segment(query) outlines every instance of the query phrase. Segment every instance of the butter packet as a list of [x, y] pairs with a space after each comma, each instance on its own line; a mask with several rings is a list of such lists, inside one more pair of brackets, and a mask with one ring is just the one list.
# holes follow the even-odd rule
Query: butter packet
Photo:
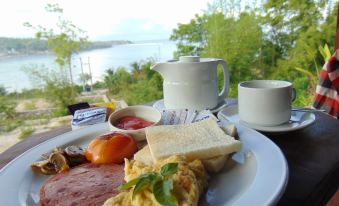
[[170, 109], [166, 110], [162, 110], [162, 117], [161, 121], [162, 125], [170, 125], [187, 124], [191, 123], [198, 122], [205, 119], [211, 118], [217, 122], [219, 121], [213, 114], [210, 110], [205, 110], [199, 111], [195, 110], [183, 109]]
[[107, 108], [105, 107], [92, 107], [92, 108], [77, 110], [75, 111], [74, 116], [71, 123], [73, 127], [74, 126], [84, 126], [96, 124], [105, 122], [107, 113]]

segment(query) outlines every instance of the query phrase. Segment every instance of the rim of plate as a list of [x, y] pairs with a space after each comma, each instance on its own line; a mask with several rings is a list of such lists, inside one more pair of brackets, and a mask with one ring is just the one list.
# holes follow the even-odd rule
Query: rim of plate
[[[240, 124], [235, 124], [239, 132], [245, 132], [249, 134], [244, 137], [240, 138], [242, 141], [245, 140], [255, 157], [258, 165], [257, 168], [257, 173], [254, 180], [245, 193], [236, 201], [234, 205], [238, 206], [247, 205], [275, 205], [279, 200], [283, 194], [286, 188], [288, 182], [289, 172], [288, 165], [284, 155], [278, 146], [274, 142], [264, 135], [252, 129]], [[281, 166], [281, 171], [273, 172], [276, 166]], [[271, 158], [269, 162], [267, 162], [267, 158]], [[269, 182], [269, 184], [262, 185], [266, 182]], [[259, 192], [260, 196], [256, 196]], [[247, 198], [248, 196], [253, 198]]]

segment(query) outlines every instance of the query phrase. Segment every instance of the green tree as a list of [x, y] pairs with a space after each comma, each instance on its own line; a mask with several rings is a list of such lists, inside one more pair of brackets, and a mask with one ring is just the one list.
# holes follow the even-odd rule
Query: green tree
[[7, 93], [6, 88], [2, 85], [0, 85], [0, 96], [5, 96]]
[[[190, 54], [199, 55], [203, 57], [223, 58], [228, 64], [230, 72], [231, 88], [231, 93], [236, 96], [236, 89], [235, 85], [240, 81], [251, 79], [254, 75], [257, 78], [264, 78], [270, 74], [270, 67], [265, 63], [271, 60], [270, 54], [265, 47], [265, 42], [261, 26], [261, 17], [253, 11], [244, 11], [240, 13], [234, 11], [240, 11], [239, 3], [235, 1], [230, 2], [222, 1], [216, 1], [210, 7], [207, 13], [202, 16], [196, 16], [187, 24], [179, 24], [177, 29], [174, 29], [170, 39], [180, 42], [176, 45], [178, 50], [176, 54], [185, 55]], [[222, 77], [220, 69], [218, 75], [220, 86], [222, 85]], [[190, 52], [197, 49], [200, 52]]]
[[[294, 0], [282, 1], [278, 1], [268, 0], [264, 6], [266, 14], [265, 19], [266, 25], [269, 29], [268, 35], [273, 41], [275, 46], [279, 46], [282, 53], [282, 56], [278, 62], [277, 69], [278, 73], [280, 72], [289, 74], [288, 79], [293, 79], [295, 73], [290, 71], [297, 67], [307, 68], [311, 69], [314, 65], [314, 59], [319, 60], [321, 59], [320, 54], [318, 51], [318, 46], [328, 43], [324, 34], [324, 32], [321, 28], [323, 24], [327, 24], [328, 20], [324, 22], [324, 9], [326, 5], [324, 1], [305, 0], [303, 1]], [[333, 35], [335, 30], [333, 30]]]
[[37, 31], [35, 36], [39, 39], [47, 40], [48, 46], [55, 55], [56, 57], [55, 61], [62, 68], [67, 66], [69, 71], [69, 76], [71, 84], [73, 85], [72, 64], [72, 56], [76, 53], [80, 51], [81, 45], [88, 43], [88, 37], [86, 36], [84, 31], [77, 27], [70, 21], [63, 17], [63, 9], [57, 4], [47, 4], [45, 10], [50, 13], [56, 13], [58, 16], [58, 20], [57, 24], [58, 32], [53, 29], [48, 29], [40, 25], [38, 26], [34, 26], [27, 22], [23, 24], [28, 27], [32, 28]]
[[79, 79], [82, 84], [83, 88], [83, 92], [85, 89], [85, 87], [91, 87], [89, 86], [89, 82], [92, 78], [92, 77], [89, 73], [83, 73], [79, 75]]
[[207, 36], [207, 44], [202, 53], [202, 56], [221, 58], [227, 62], [230, 70], [231, 81], [234, 83], [249, 79], [255, 75], [263, 77], [263, 66], [260, 60], [261, 54], [261, 50], [263, 43], [263, 35], [260, 26], [260, 19], [253, 13], [241, 13], [238, 18], [225, 18], [224, 14], [220, 12], [210, 15], [206, 24]]
[[45, 98], [56, 104], [57, 107], [59, 108], [56, 115], [58, 116], [67, 115], [67, 106], [76, 102], [76, 98], [75, 98], [73, 86], [70, 84], [66, 74], [61, 70], [53, 70], [48, 68], [43, 65], [26, 65], [23, 69], [29, 77], [32, 83], [37, 87], [42, 87]]
[[[49, 13], [56, 14], [58, 18], [58, 22], [56, 24], [56, 29], [48, 29], [40, 25], [38, 26], [34, 26], [27, 22], [24, 25], [35, 30], [37, 39], [47, 40], [48, 46], [55, 55], [55, 60], [61, 69], [57, 71], [51, 71], [43, 66], [27, 66], [24, 69], [29, 76], [37, 82], [38, 81], [43, 87], [47, 96], [60, 107], [59, 115], [66, 114], [66, 106], [74, 103], [77, 93], [73, 82], [72, 71], [72, 56], [76, 53], [80, 51], [81, 46], [87, 43], [87, 37], [84, 31], [75, 26], [72, 22], [63, 17], [63, 9], [57, 4], [47, 4], [45, 10]], [[68, 75], [66, 74], [68, 69]]]
[[154, 71], [150, 69], [152, 64], [154, 63], [154, 60], [150, 59], [149, 60], [140, 65], [140, 70], [139, 74], [135, 80], [134, 78], [133, 84], [130, 85], [130, 91], [131, 89], [130, 95], [126, 96], [126, 99], [128, 103], [133, 105], [148, 102], [153, 101], [157, 99], [161, 99], [163, 97], [162, 86], [163, 81], [161, 75], [157, 72]]
[[332, 2], [308, 0], [300, 1], [295, 0], [281, 1], [272, 1], [265, 3], [265, 10], [267, 14], [265, 17], [266, 24], [270, 29], [269, 34], [275, 46], [279, 47], [282, 54], [281, 58], [277, 59], [272, 78], [279, 79], [285, 79], [293, 82], [298, 94], [296, 104], [309, 105], [313, 98], [315, 91], [315, 87], [319, 70], [324, 63], [324, 61], [318, 48], [323, 44], [333, 45], [333, 36], [335, 32], [335, 13], [333, 9], [331, 13], [324, 13], [325, 10]]
[[115, 70], [114, 69], [110, 69], [106, 70], [106, 74], [104, 77], [104, 81], [106, 85], [106, 86], [111, 94], [116, 95], [123, 92], [124, 91], [129, 89], [131, 83], [132, 85], [133, 81], [133, 77], [125, 68], [121, 67], [120, 67]]
[[162, 98], [162, 79], [160, 75], [156, 72], [150, 69], [151, 65], [155, 62], [151, 59], [147, 59], [149, 60], [143, 61], [139, 64], [137, 63], [133, 63], [131, 72], [128, 72], [126, 68], [121, 67], [115, 70], [111, 69], [107, 70], [104, 79], [105, 84], [113, 98], [121, 98], [128, 102], [127, 103], [131, 105], [140, 104]]
[[114, 83], [115, 85], [114, 78], [114, 69], [112, 68], [110, 68], [105, 71], [106, 74], [104, 76], [104, 83], [106, 88], [108, 88], [110, 94], [111, 93], [116, 93], [114, 89]]
[[[179, 24], [177, 29], [173, 30], [172, 40], [182, 42], [177, 49], [183, 54], [189, 54], [193, 50], [191, 45], [195, 46], [200, 45], [198, 55], [205, 57], [215, 57], [225, 59], [228, 63], [230, 71], [231, 87], [230, 93], [236, 96], [236, 84], [241, 81], [251, 79], [279, 79], [292, 81], [298, 92], [296, 104], [307, 105], [311, 102], [315, 91], [315, 86], [319, 70], [324, 63], [322, 55], [318, 48], [322, 45], [328, 44], [331, 51], [333, 47], [333, 37], [335, 32], [336, 12], [334, 1], [316, 0], [268, 0], [258, 7], [259, 1], [245, 2], [229, 0], [214, 0], [203, 16], [203, 21], [198, 21], [197, 16], [187, 24], [183, 25]], [[197, 33], [199, 38], [194, 38]], [[200, 22], [199, 27], [196, 22]]]
[[131, 72], [133, 76], [134, 79], [138, 79], [142, 74], [142, 70], [141, 68], [142, 62], [138, 63], [139, 62], [134, 62], [129, 65], [132, 67], [132, 71]]
[[207, 19], [206, 20], [207, 15], [200, 16], [195, 14], [195, 18], [190, 21], [190, 23], [186, 24], [178, 24], [178, 28], [173, 30], [173, 31], [170, 37], [170, 40], [175, 41], [177, 42], [176, 47], [177, 45], [177, 49], [174, 54], [174, 57], [177, 57], [185, 55], [200, 55], [202, 50], [206, 43], [206, 30], [203, 29], [205, 23]]

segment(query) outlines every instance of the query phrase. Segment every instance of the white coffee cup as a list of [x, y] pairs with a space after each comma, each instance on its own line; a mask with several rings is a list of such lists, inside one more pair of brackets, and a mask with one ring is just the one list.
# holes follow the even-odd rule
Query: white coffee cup
[[282, 124], [289, 121], [291, 117], [291, 103], [295, 98], [296, 94], [291, 82], [286, 81], [274, 80], [253, 80], [249, 81], [243, 82], [238, 85], [238, 98], [239, 112], [240, 120], [247, 123], [265, 126], [274, 126]]

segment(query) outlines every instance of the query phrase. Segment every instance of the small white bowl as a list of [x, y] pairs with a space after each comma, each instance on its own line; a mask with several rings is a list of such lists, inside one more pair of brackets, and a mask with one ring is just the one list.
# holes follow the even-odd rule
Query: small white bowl
[[140, 105], [136, 106], [130, 106], [119, 110], [111, 114], [108, 120], [109, 126], [111, 131], [117, 131], [125, 133], [130, 135], [137, 141], [141, 141], [146, 139], [145, 133], [145, 129], [143, 128], [135, 130], [126, 130], [115, 127], [114, 124], [117, 120], [123, 117], [128, 116], [133, 116], [142, 118], [147, 121], [153, 122], [155, 123], [150, 126], [153, 126], [159, 124], [161, 119], [161, 113], [156, 109], [150, 106], [145, 106]]

